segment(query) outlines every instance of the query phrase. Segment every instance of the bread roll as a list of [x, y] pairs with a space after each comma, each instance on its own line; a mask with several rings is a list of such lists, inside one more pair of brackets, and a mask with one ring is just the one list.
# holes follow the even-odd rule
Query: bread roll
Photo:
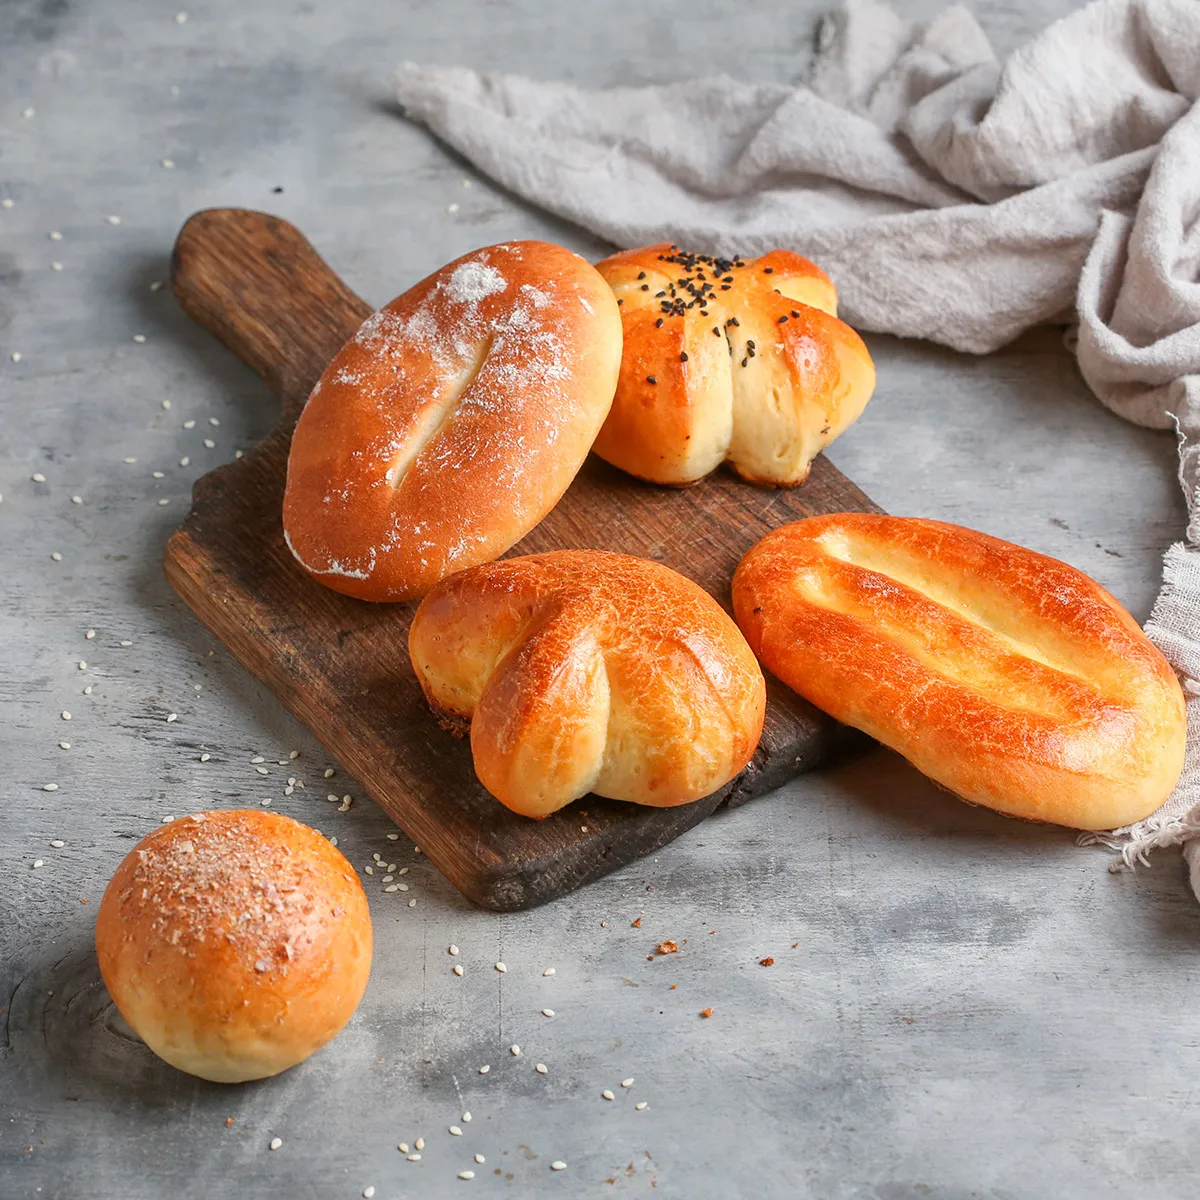
[[477, 250], [447, 265], [371, 316], [328, 365], [297, 424], [291, 447], [283, 514], [286, 542], [303, 567], [332, 589], [371, 601], [399, 600], [422, 595], [449, 572], [497, 558], [535, 526], [557, 502], [581, 466], [611, 406], [620, 361], [621, 329], [615, 298], [592, 266], [565, 248], [527, 240]]
[[873, 736], [960, 797], [1010, 815], [1092, 831], [1140, 821], [1165, 802], [1180, 773], [1184, 757], [1185, 717], [1181, 687], [1169, 664], [1115, 599], [1081, 572], [1059, 561], [965, 528], [934, 521], [864, 514], [838, 514], [804, 520], [775, 530], [750, 550], [737, 569], [732, 590], [738, 623], [765, 666], [816, 706]]
[[660, 564], [624, 555], [594, 551], [561, 551], [511, 559], [454, 574], [426, 597], [411, 624], [409, 646], [413, 667], [432, 708], [442, 715], [469, 721], [475, 770], [484, 787], [511, 810], [540, 819], [587, 793], [658, 807], [682, 805], [713, 793], [744, 769], [758, 744], [764, 716], [765, 688], [762, 672], [733, 621], [701, 587]]
[[121, 1015], [155, 1053], [182, 1071], [216, 1082], [237, 1082], [270, 1076], [296, 1065], [335, 1036], [350, 1019], [366, 987], [372, 956], [372, 928], [364, 891], [347, 859], [315, 830], [273, 812], [229, 810], [198, 813], [174, 821], [148, 835], [123, 860], [107, 888], [97, 916], [96, 945], [102, 977]]
[[725, 461], [750, 482], [771, 486], [793, 486], [805, 480], [814, 457], [861, 414], [874, 389], [874, 366], [860, 336], [836, 317], [837, 294], [830, 279], [810, 261], [790, 251], [774, 251], [756, 259], [715, 259], [663, 244], [614, 255], [597, 265], [620, 301], [625, 345], [615, 403], [594, 448], [601, 457], [632, 474], [661, 484], [686, 485], [701, 479]]

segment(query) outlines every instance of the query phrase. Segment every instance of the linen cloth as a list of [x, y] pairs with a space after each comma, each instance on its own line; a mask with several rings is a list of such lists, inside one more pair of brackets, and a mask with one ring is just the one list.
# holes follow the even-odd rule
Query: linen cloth
[[[1200, 0], [1097, 0], [1055, 23], [1000, 64], [974, 16], [956, 5], [922, 26], [907, 22], [879, 0], [848, 0], [820, 23], [813, 66], [804, 85], [748, 84], [722, 75], [660, 86], [593, 91], [454, 67], [403, 65], [394, 83], [405, 112], [514, 193], [625, 248], [666, 240], [708, 253], [753, 255], [779, 246], [794, 249], [818, 261], [838, 283], [841, 316], [862, 329], [933, 340], [966, 352], [986, 354], [1042, 321], [1078, 321], [1076, 352], [1081, 373], [1100, 401], [1131, 422], [1178, 432], [1181, 476], [1190, 516], [1185, 538], [1166, 553], [1163, 587], [1146, 630], [1181, 674], [1188, 700], [1188, 755], [1181, 781], [1164, 808], [1139, 825], [1092, 838], [1123, 849], [1116, 866], [1132, 865], [1154, 847], [1200, 838], [1200, 258]], [[1186, 852], [1200, 881], [1199, 839]]]

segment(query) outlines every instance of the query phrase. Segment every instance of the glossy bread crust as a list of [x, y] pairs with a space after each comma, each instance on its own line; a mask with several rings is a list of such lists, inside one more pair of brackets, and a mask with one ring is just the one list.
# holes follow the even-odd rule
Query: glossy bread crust
[[612, 292], [588, 262], [562, 247], [531, 241], [490, 246], [453, 261], [371, 316], [332, 360], [311, 395], [293, 435], [283, 512], [285, 538], [297, 561], [324, 585], [366, 600], [386, 601], [420, 597], [451, 571], [496, 559], [534, 527], [557, 502], [581, 466], [611, 407], [621, 355], [621, 322]]
[[594, 448], [601, 457], [632, 474], [661, 484], [693, 484], [726, 461], [748, 481], [769, 486], [792, 486], [805, 480], [815, 456], [860, 415], [874, 389], [875, 371], [869, 354], [859, 335], [836, 316], [837, 295], [831, 280], [814, 264], [794, 252], [777, 250], [752, 260], [724, 260], [689, 254], [666, 243], [613, 255], [596, 266], [620, 301], [625, 344], [615, 401]]
[[270, 1076], [297, 1064], [334, 1037], [351, 1017], [367, 985], [372, 956], [372, 928], [364, 890], [347, 859], [316, 831], [280, 814], [258, 810], [221, 810], [180, 818], [146, 836], [120, 864], [105, 893], [97, 917], [96, 945], [102, 977], [122, 1016], [155, 1053], [182, 1071], [216, 1082], [237, 1082]]
[[508, 808], [531, 817], [544, 817], [588, 792], [660, 808], [688, 803], [713, 793], [743, 770], [757, 746], [764, 718], [765, 686], [761, 670], [733, 621], [706, 591], [667, 567], [635, 557], [596, 551], [560, 551], [505, 560], [452, 575], [425, 598], [411, 623], [409, 646], [414, 670], [434, 711], [471, 722], [471, 746], [477, 775], [485, 787]]
[[1067, 564], [965, 528], [933, 521], [868, 514], [834, 514], [785, 525], [756, 544], [739, 565], [733, 584], [734, 609], [740, 626], [765, 667], [815, 705], [896, 750], [927, 775], [965, 799], [1011, 815], [1089, 830], [1116, 828], [1147, 817], [1167, 799], [1182, 769], [1186, 728], [1183, 693], [1173, 670], [1120, 604], [1094, 581]]

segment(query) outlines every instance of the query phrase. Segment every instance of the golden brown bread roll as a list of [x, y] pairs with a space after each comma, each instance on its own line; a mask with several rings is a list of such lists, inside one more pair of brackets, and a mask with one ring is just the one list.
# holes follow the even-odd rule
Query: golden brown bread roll
[[792, 486], [806, 479], [812, 459], [859, 416], [873, 392], [876, 372], [860, 336], [836, 317], [837, 294], [829, 278], [811, 262], [794, 252], [777, 250], [756, 259], [714, 259], [662, 244], [616, 254], [597, 265], [621, 303], [625, 347], [615, 401], [594, 448], [602, 458], [632, 474], [658, 483], [684, 485], [699, 480], [726, 461], [748, 481], [771, 486]]
[[1185, 717], [1182, 690], [1170, 665], [1116, 600], [1083, 573], [1059, 561], [965, 528], [934, 521], [866, 514], [836, 514], [788, 524], [765, 537], [747, 553], [734, 575], [733, 596], [738, 623], [765, 666], [816, 706], [873, 736], [960, 797], [1014, 816], [1092, 830], [1118, 827], [1146, 817], [1164, 802], [1179, 776], [1184, 757]]
[[757, 746], [764, 717], [765, 687], [761, 670], [731, 618], [701, 587], [660, 564], [624, 555], [594, 551], [561, 551], [511, 559], [453, 574], [424, 599], [411, 625], [409, 647], [414, 670], [434, 712], [470, 721], [471, 748], [479, 781], [503, 804], [521, 814], [541, 819], [588, 792], [657, 807], [681, 805], [711, 794], [743, 770]]
[[282, 521], [288, 545], [304, 569], [335, 590], [371, 601], [419, 597], [449, 572], [497, 558], [535, 526], [561, 497], [582, 464], [611, 406], [621, 354], [621, 322], [612, 292], [589, 263], [562, 247], [527, 240], [484, 248], [450, 263], [371, 316], [328, 365], [297, 424], [291, 447]]
[[121, 863], [106, 890], [97, 916], [96, 945], [102, 977], [121, 1015], [155, 1053], [180, 1070], [217, 1082], [237, 1082], [271, 1076], [302, 1061], [341, 1031], [365, 992], [372, 956], [372, 929], [366, 898], [354, 870], [339, 851], [315, 831], [285, 816], [258, 810], [201, 812], [172, 822], [146, 836]]

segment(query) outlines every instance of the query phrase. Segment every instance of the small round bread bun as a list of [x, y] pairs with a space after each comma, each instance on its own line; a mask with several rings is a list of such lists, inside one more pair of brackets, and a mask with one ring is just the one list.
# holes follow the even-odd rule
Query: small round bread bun
[[581, 467], [611, 407], [621, 361], [621, 320], [614, 295], [594, 267], [575, 253], [547, 243], [527, 241], [496, 245], [472, 252], [440, 269], [370, 317], [331, 361], [311, 395], [293, 435], [283, 509], [284, 536], [293, 555], [311, 575], [334, 590], [371, 601], [398, 601], [423, 595], [449, 573], [498, 558], [529, 532], [557, 503]]
[[146, 836], [122, 861], [106, 890], [97, 918], [96, 945], [102, 977], [121, 1015], [155, 1053], [179, 1070], [216, 1082], [238, 1082], [271, 1076], [298, 1064], [338, 1034], [354, 1012], [366, 988], [372, 957], [373, 935], [366, 897], [355, 873], [343, 855], [316, 831], [288, 817], [256, 809], [201, 812], [172, 822]]

